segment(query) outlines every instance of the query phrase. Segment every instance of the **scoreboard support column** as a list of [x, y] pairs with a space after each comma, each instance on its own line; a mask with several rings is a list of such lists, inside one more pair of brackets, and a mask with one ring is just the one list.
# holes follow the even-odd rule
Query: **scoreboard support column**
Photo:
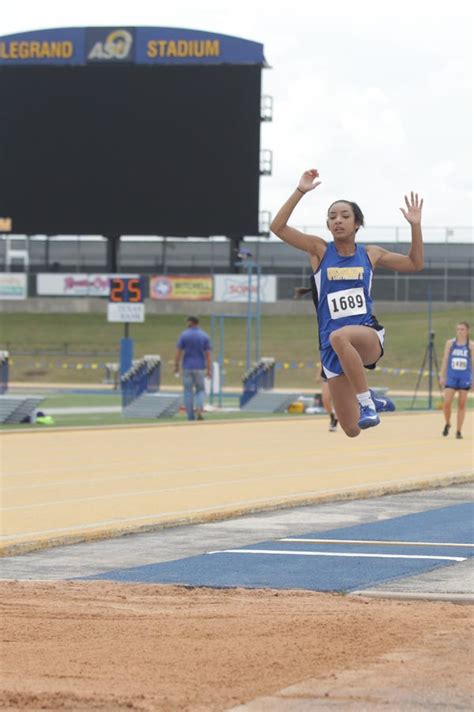
[[120, 376], [122, 376], [132, 367], [133, 361], [133, 352], [134, 344], [133, 339], [129, 337], [130, 327], [130, 323], [126, 322], [124, 324], [124, 335], [120, 342]]

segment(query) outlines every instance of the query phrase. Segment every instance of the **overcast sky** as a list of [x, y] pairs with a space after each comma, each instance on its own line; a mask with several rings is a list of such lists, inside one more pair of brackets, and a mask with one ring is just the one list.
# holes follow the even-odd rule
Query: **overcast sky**
[[426, 226], [472, 226], [472, 13], [466, 0], [446, 3], [394, 0], [388, 10], [380, 0], [341, 0], [322, 2], [315, 0], [173, 0], [169, 2], [146, 0], [4, 0], [0, 1], [0, 35], [52, 27], [89, 26], [136, 26], [177, 27], [211, 31], [257, 41], [264, 45], [265, 58], [272, 68], [263, 71], [263, 92], [274, 97], [274, 122], [262, 125], [261, 147], [273, 150], [273, 176], [261, 178], [261, 209], [275, 212], [295, 186], [303, 169], [318, 167], [323, 184], [301, 202], [291, 223], [299, 225], [322, 225], [327, 207], [333, 200], [344, 197], [360, 203], [369, 226], [404, 224], [400, 209], [404, 192], [414, 189], [425, 197], [424, 221]]

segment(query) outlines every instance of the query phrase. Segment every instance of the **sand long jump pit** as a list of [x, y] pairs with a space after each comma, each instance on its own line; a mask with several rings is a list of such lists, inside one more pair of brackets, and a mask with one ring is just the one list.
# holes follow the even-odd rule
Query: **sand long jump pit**
[[[245, 709], [254, 712], [323, 709], [365, 710], [472, 709], [473, 622], [472, 607], [443, 602], [378, 600], [302, 591], [215, 589], [86, 581], [34, 582], [3, 581], [0, 585], [2, 616], [2, 674], [0, 710], [158, 710], [164, 712]], [[440, 438], [440, 414], [387, 416], [381, 426], [353, 440], [327, 432], [326, 420], [291, 420], [87, 430], [12, 433], [2, 436], [4, 554], [136, 530], [237, 515], [242, 512], [306, 502], [399, 491], [469, 480], [472, 440], [457, 441]]]

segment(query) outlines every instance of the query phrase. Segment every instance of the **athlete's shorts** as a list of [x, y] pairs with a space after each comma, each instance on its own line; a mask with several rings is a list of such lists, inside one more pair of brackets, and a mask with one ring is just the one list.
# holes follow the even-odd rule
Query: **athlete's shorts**
[[[337, 355], [331, 345], [326, 348], [321, 350], [320, 355], [321, 358], [322, 372], [327, 379], [333, 378], [343, 374], [343, 370]], [[384, 342], [385, 330], [383, 326], [379, 324], [375, 318], [371, 324], [363, 325], [375, 330], [379, 339], [381, 348], [381, 352], [379, 357], [375, 363], [363, 366], [366, 368], [372, 370], [376, 368], [376, 364], [384, 354]]]
[[456, 390], [470, 390], [472, 386], [472, 379], [461, 376], [451, 377], [445, 384], [445, 388], [450, 388]]

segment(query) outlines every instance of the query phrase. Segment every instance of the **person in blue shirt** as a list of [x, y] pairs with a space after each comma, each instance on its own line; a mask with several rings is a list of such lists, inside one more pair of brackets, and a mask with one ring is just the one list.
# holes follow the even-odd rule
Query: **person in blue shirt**
[[175, 375], [179, 375], [181, 362], [184, 394], [184, 402], [188, 420], [203, 420], [203, 415], [205, 396], [205, 375], [210, 378], [212, 365], [211, 358], [211, 343], [208, 335], [199, 328], [199, 319], [193, 315], [187, 318], [187, 327], [180, 335], [177, 342], [175, 360]]
[[301, 198], [321, 184], [318, 170], [313, 168], [303, 173], [296, 188], [272, 220], [271, 229], [279, 238], [291, 245], [308, 253], [313, 271], [312, 283], [313, 295], [318, 317], [319, 343], [322, 367], [329, 384], [332, 401], [341, 427], [349, 437], [357, 437], [361, 430], [380, 424], [379, 411], [394, 411], [395, 407], [388, 397], [378, 398], [369, 390], [364, 367], [372, 369], [383, 354], [384, 330], [372, 313], [372, 300], [370, 295], [373, 273], [376, 267], [402, 272], [416, 272], [422, 270], [424, 262], [421, 217], [423, 202], [415, 192], [405, 197], [405, 208], [399, 208], [411, 227], [411, 245], [407, 256], [392, 252], [376, 245], [361, 246], [356, 243], [356, 233], [364, 224], [364, 216], [358, 204], [345, 199], [337, 200], [328, 207], [327, 226], [334, 240], [328, 243], [319, 236], [307, 234], [288, 225], [288, 221]]
[[445, 425], [441, 435], [448, 436], [451, 425], [450, 426], [452, 404], [455, 393], [458, 392], [457, 424], [456, 439], [462, 439], [462, 428], [465, 417], [468, 392], [472, 388], [474, 363], [473, 355], [474, 342], [470, 340], [468, 322], [462, 321], [456, 325], [456, 337], [446, 341], [440, 375], [440, 385], [444, 387], [443, 402], [443, 409], [445, 420]]

